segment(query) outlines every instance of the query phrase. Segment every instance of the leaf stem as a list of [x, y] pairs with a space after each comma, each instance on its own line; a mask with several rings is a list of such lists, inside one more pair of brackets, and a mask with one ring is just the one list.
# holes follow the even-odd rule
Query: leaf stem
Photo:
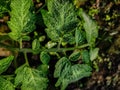
[[29, 67], [29, 64], [27, 54], [28, 53], [24, 52], [25, 62]]
[[62, 43], [62, 39], [61, 37], [58, 43], [58, 49], [60, 49], [61, 41]]
[[22, 37], [19, 42], [20, 44], [20, 49], [22, 49]]

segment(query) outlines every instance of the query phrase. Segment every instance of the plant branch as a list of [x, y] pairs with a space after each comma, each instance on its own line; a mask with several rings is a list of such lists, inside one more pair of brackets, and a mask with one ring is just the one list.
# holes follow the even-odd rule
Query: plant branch
[[[69, 51], [77, 49], [81, 49], [89, 46], [89, 44], [85, 44], [80, 46], [75, 47], [63, 48], [59, 48], [58, 50], [58, 48], [44, 49], [40, 49], [39, 52], [43, 51], [50, 52], [60, 52]], [[23, 49], [15, 48], [11, 47], [2, 43], [0, 43], [0, 47], [3, 47], [9, 50], [14, 51], [23, 52], [30, 53], [35, 52], [30, 48], [21, 48]]]

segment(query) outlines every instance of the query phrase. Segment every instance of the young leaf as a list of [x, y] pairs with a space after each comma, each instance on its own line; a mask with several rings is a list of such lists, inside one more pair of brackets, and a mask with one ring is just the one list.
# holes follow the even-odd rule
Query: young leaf
[[4, 79], [5, 78], [0, 77], [0, 90], [15, 90], [15, 88], [13, 84], [9, 81]]
[[47, 75], [49, 70], [49, 65], [43, 64], [40, 65], [36, 68], [41, 71]]
[[83, 32], [78, 28], [76, 28], [75, 35], [76, 46], [83, 44], [84, 40], [85, 40], [84, 33], [85, 32]]
[[48, 78], [47, 80], [46, 75], [43, 75], [45, 74], [41, 71], [34, 69], [31, 68], [26, 65], [25, 65], [21, 67], [16, 70], [17, 77], [16, 75], [15, 80], [15, 84], [16, 86], [21, 84], [22, 86], [21, 85], [21, 90], [45, 90], [47, 88]]
[[46, 32], [49, 38], [53, 40], [54, 41], [59, 41], [62, 37], [63, 39], [63, 35], [64, 35], [69, 32], [69, 33], [73, 31], [77, 25], [77, 17], [74, 9], [74, 5], [69, 2], [69, 0], [48, 0], [47, 3], [48, 12], [44, 10], [41, 11], [44, 21], [44, 22], [47, 27]]
[[12, 0], [10, 6], [12, 11], [10, 13], [10, 17], [11, 15], [10, 22], [9, 20], [8, 25], [11, 30], [11, 33], [10, 31], [9, 35], [12, 39], [17, 41], [23, 37], [25, 35], [26, 35], [31, 32], [35, 29], [35, 18], [34, 14], [30, 11], [30, 9], [32, 6], [33, 5], [32, 0]]
[[44, 64], [48, 64], [50, 60], [50, 57], [48, 53], [43, 51], [42, 53], [41, 51], [40, 58], [41, 62]]
[[99, 48], [93, 48], [95, 49], [91, 49], [90, 52], [90, 60], [92, 61], [97, 58], [99, 50]]
[[32, 44], [32, 48], [34, 52], [35, 53], [39, 53], [40, 48], [40, 44], [39, 40], [35, 39], [36, 40], [33, 40]]
[[80, 52], [79, 51], [75, 51], [77, 52], [74, 52], [69, 56], [69, 60], [72, 61], [77, 61], [78, 60], [80, 56]]
[[79, 14], [83, 19], [84, 21], [83, 25], [86, 33], [86, 37], [87, 41], [90, 45], [92, 47], [96, 46], [95, 45], [96, 38], [98, 37], [98, 25], [85, 13], [82, 9], [81, 11], [80, 9]]
[[87, 50], [83, 50], [81, 53], [82, 59], [82, 61], [86, 64], [90, 65], [90, 55], [88, 51]]
[[14, 57], [15, 56], [10, 56], [6, 58], [0, 60], [0, 74], [7, 70], [11, 63]]

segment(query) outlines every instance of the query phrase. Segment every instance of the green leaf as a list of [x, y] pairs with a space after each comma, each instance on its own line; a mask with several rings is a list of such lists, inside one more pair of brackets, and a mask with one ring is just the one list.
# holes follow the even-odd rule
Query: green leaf
[[16, 75], [15, 80], [15, 84], [14, 82], [15, 86], [21, 85], [23, 80], [24, 80], [24, 76], [25, 70], [24, 68], [26, 67], [26, 64], [23, 65], [16, 69], [15, 73]]
[[46, 74], [48, 74], [49, 69], [48, 71], [49, 67], [49, 65], [43, 64], [42, 64], [38, 66], [37, 69], [45, 73]]
[[85, 77], [87, 77], [91, 75], [92, 68], [86, 64], [75, 64], [77, 65], [73, 65], [71, 68], [71, 70], [72, 74], [65, 77], [69, 80], [69, 83], [71, 83], [79, 80]]
[[73, 52], [69, 57], [69, 60], [72, 61], [77, 61], [80, 57], [80, 52], [79, 51], [75, 51], [77, 52]]
[[85, 29], [87, 42], [89, 43], [92, 48], [93, 46], [94, 48], [96, 39], [98, 36], [98, 26], [95, 21], [93, 21], [82, 9], [81, 11], [80, 9], [79, 14], [83, 19], [84, 21], [83, 25], [84, 29]]
[[84, 33], [81, 29], [80, 31], [80, 28], [76, 28], [75, 35], [76, 46], [83, 44], [84, 40], [85, 40]]
[[83, 78], [88, 77], [92, 74], [91, 73], [92, 68], [89, 66], [85, 64], [78, 64], [71, 66], [71, 68], [70, 68], [68, 73], [67, 73], [62, 81], [62, 88], [61, 86], [62, 89], [60, 90], [65, 90], [66, 86], [71, 83], [75, 82]]
[[99, 49], [100, 48], [93, 48], [95, 49], [91, 49], [90, 52], [90, 60], [92, 61], [96, 59], [98, 55]]
[[78, 20], [77, 22], [77, 16], [75, 12], [74, 6], [73, 4], [68, 1], [70, 0], [48, 0], [47, 3], [48, 12], [44, 10], [41, 11], [45, 25], [47, 26], [46, 32], [49, 38], [54, 41], [59, 41], [61, 37], [62, 38], [63, 38], [63, 34], [64, 35], [69, 32], [69, 33], [73, 31], [76, 28]]
[[64, 35], [63, 36], [63, 42], [68, 42], [66, 43], [74, 44], [75, 43], [75, 39], [73, 35], [71, 34], [73, 33], [69, 33]]
[[61, 76], [62, 72], [62, 70], [66, 67], [64, 66], [69, 66], [71, 64], [69, 60], [65, 57], [62, 58], [57, 62], [55, 66], [54, 77], [57, 78]]
[[91, 74], [92, 68], [86, 64], [78, 64], [74, 65], [71, 65], [73, 66], [69, 65], [64, 67], [62, 72], [61, 76], [59, 76], [58, 80], [55, 85], [56, 87], [61, 86], [61, 90], [65, 90], [67, 86], [71, 83], [75, 82], [85, 77], [89, 77]]
[[32, 43], [32, 48], [35, 54], [38, 53], [39, 53], [40, 47], [40, 43], [38, 39], [34, 39]]
[[20, 67], [16, 70], [15, 74], [16, 72], [17, 76], [15, 78], [15, 85], [17, 86], [18, 85], [22, 85], [21, 88], [21, 90], [46, 90], [47, 86], [48, 80], [46, 76], [47, 75], [43, 75], [45, 74], [41, 71], [36, 69], [33, 69], [27, 66], [28, 65], [24, 65]]
[[30, 39], [30, 36], [23, 36], [22, 39], [24, 41], [30, 41], [31, 37]]
[[48, 53], [43, 51], [40, 53], [40, 59], [43, 64], [48, 64], [50, 60], [50, 57]]
[[79, 64], [71, 65], [70, 60], [65, 57], [62, 58], [57, 62], [55, 66], [54, 77], [57, 78], [58, 78], [58, 79], [55, 85], [56, 87], [61, 86], [61, 90], [65, 90], [67, 86], [71, 83], [75, 82], [85, 77], [87, 77], [91, 75], [92, 68], [88, 65], [86, 64]]
[[15, 56], [10, 56], [6, 58], [0, 60], [0, 74], [7, 70], [11, 63], [14, 57]]
[[66, 87], [69, 83], [65, 81], [69, 81], [65, 79], [66, 75], [71, 74], [70, 71], [71, 73], [71, 64], [67, 63], [66, 62], [66, 66], [65, 64], [64, 66], [61, 70], [61, 74], [58, 79], [55, 85], [56, 87], [61, 86], [61, 89], [61, 90], [65, 90], [63, 89], [62, 88], [66, 88]]
[[13, 84], [9, 81], [4, 79], [5, 78], [0, 77], [0, 90], [15, 90], [15, 88]]
[[82, 61], [86, 64], [90, 65], [91, 61], [90, 63], [90, 55], [88, 51], [87, 50], [83, 50], [81, 53], [82, 59]]
[[23, 36], [28, 34], [34, 30], [35, 28], [35, 16], [30, 10], [33, 5], [32, 0], [12, 0], [10, 6], [12, 11], [10, 13], [10, 18], [11, 16], [9, 23], [8, 21], [8, 25], [11, 30], [11, 33], [10, 31], [9, 35], [12, 39], [17, 41], [21, 39]]

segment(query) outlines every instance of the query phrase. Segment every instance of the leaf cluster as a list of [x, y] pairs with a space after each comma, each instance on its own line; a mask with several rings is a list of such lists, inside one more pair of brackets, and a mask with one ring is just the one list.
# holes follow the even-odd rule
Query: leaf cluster
[[73, 42], [74, 39], [72, 38], [74, 38], [72, 33], [75, 29], [77, 25], [78, 22], [76, 12], [75, 14], [75, 9], [73, 5], [68, 1], [70, 0], [49, 0], [47, 3], [48, 12], [45, 10], [40, 11], [42, 12], [43, 19], [46, 26], [47, 26], [46, 30], [45, 30], [48, 36], [51, 40], [59, 42], [62, 39], [63, 42], [65, 39], [65, 42]]
[[[10, 37], [13, 45], [6, 45], [5, 47], [3, 43], [2, 46], [8, 49], [14, 51], [11, 53], [15, 55], [15, 63], [16, 61], [18, 56], [22, 54], [18, 52], [22, 52], [24, 56], [24, 59], [20, 58], [20, 60], [24, 60], [26, 62], [20, 66], [16, 66], [16, 69], [11, 81], [4, 78], [0, 75], [0, 84], [1, 90], [14, 90], [17, 88], [23, 90], [47, 90], [48, 84], [49, 81], [48, 76], [50, 76], [50, 71], [49, 67], [55, 65], [50, 65], [52, 60], [56, 59], [56, 61], [54, 73], [54, 78], [58, 78], [58, 79], [55, 85], [57, 87], [61, 86], [61, 90], [65, 90], [68, 85], [81, 79], [90, 76], [92, 72], [92, 61], [96, 59], [97, 58], [99, 49], [97, 48], [96, 47], [96, 39], [98, 36], [98, 28], [99, 30], [97, 23], [88, 16], [83, 10], [84, 9], [79, 9], [75, 8], [75, 7], [71, 0], [46, 0], [47, 10], [43, 8], [41, 9], [40, 7], [40, 13], [42, 14], [42, 18], [46, 27], [44, 27], [45, 31], [45, 34], [41, 31], [33, 31], [36, 30], [36, 24], [35, 26], [37, 16], [37, 12], [33, 11], [34, 5], [32, 0], [11, 0], [11, 4], [10, 5], [11, 11], [9, 11], [10, 17], [10, 21], [7, 22], [8, 26], [11, 31], [6, 35], [10, 36], [6, 38], [0, 36], [1, 37], [1, 41], [0, 46], [2, 42]], [[7, 70], [11, 63], [13, 59], [13, 55], [1, 60], [0, 61], [0, 74], [1, 74]], [[39, 64], [33, 68], [29, 63], [32, 59], [33, 58], [28, 58], [28, 53], [32, 53], [30, 54], [39, 56]], [[31, 47], [32, 48], [24, 48], [23, 45], [23, 41], [28, 41]], [[17, 46], [16, 43], [18, 44], [19, 43], [20, 48], [9, 47], [12, 46]], [[30, 32], [31, 33], [35, 36], [29, 36]], [[78, 62], [82, 62], [83, 63], [78, 63]], [[60, 47], [62, 44], [62, 48]], [[67, 51], [72, 51], [70, 52]]]

